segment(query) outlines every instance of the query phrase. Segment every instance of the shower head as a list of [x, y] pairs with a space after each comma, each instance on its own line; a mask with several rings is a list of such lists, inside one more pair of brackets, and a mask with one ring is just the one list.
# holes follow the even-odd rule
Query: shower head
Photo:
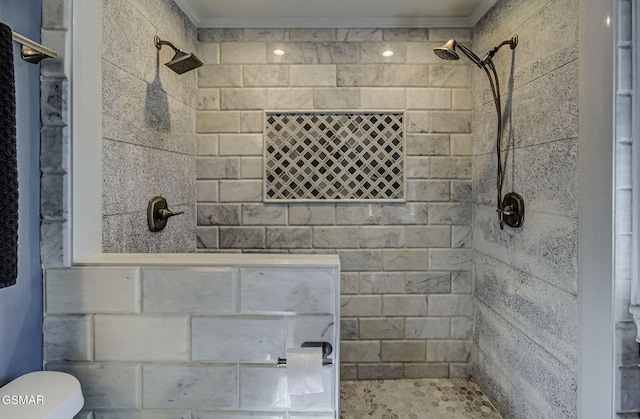
[[478, 56], [465, 46], [452, 39], [448, 40], [443, 46], [434, 49], [435, 54], [442, 59], [447, 60], [458, 60], [459, 56], [454, 49], [457, 47], [480, 68], [484, 68], [486, 64], [490, 62], [497, 51], [504, 45], [509, 45], [512, 50], [517, 46], [518, 40], [517, 35], [504, 41], [495, 47], [486, 54], [485, 58], [481, 60]]
[[463, 45], [459, 43], [452, 38], [441, 47], [434, 49], [435, 54], [442, 59], [447, 60], [458, 60], [459, 56], [455, 50], [456, 46], [470, 59], [477, 65], [482, 68], [484, 64], [477, 55]]
[[455, 51], [455, 47], [456, 43], [454, 39], [450, 39], [447, 43], [440, 47], [434, 49], [435, 54], [442, 59], [447, 60], [459, 60], [459, 55]]
[[182, 74], [203, 65], [203, 63], [192, 53], [185, 54], [185, 52], [177, 51], [172, 60], [165, 64], [168, 67], [178, 74]]
[[164, 64], [179, 75], [199, 67], [204, 64], [192, 53], [186, 53], [174, 46], [171, 42], [161, 40], [158, 36], [154, 36], [154, 44], [159, 51], [163, 45], [169, 45], [176, 53], [170, 62]]

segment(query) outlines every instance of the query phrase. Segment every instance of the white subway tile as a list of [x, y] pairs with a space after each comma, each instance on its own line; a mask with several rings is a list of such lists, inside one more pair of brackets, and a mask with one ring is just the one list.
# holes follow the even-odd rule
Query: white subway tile
[[313, 248], [358, 248], [358, 227], [313, 227]]
[[331, 315], [320, 315], [316, 316], [291, 316], [287, 318], [287, 333], [286, 348], [300, 348], [304, 342], [327, 342], [333, 346], [331, 357], [336, 353], [336, 343], [334, 337], [336, 327], [335, 318]]
[[91, 316], [46, 316], [43, 321], [44, 359], [48, 361], [91, 361], [93, 358], [93, 341], [92, 320]]
[[240, 113], [236, 111], [198, 111], [196, 117], [196, 133], [237, 133], [240, 129]]
[[450, 89], [438, 88], [412, 88], [407, 90], [407, 108], [412, 109], [421, 109], [425, 110], [436, 109], [450, 109], [452, 104], [451, 91]]
[[384, 74], [385, 68], [383, 64], [370, 64], [368, 65], [341, 65], [337, 66], [337, 86], [341, 86], [345, 87], [352, 86], [356, 87], [359, 86], [384, 86]]
[[309, 88], [273, 88], [268, 90], [268, 96], [267, 103], [268, 109], [275, 110], [293, 110], [291, 109], [300, 110], [312, 109], [314, 104], [314, 96], [313, 89]]
[[242, 362], [275, 362], [279, 356], [284, 356], [285, 348], [286, 323], [284, 317], [194, 317], [192, 321], [192, 359], [202, 361], [229, 362], [233, 363]]
[[[428, 87], [428, 65], [389, 65], [384, 67], [384, 86], [396, 86], [419, 87]], [[412, 89], [406, 89], [409, 91]]]
[[247, 156], [252, 155], [257, 156], [261, 156], [263, 152], [263, 139], [261, 134], [239, 134], [235, 135], [229, 134], [225, 134], [219, 136], [219, 154], [222, 156]]
[[313, 103], [315, 108], [320, 109], [356, 109], [360, 108], [360, 93], [358, 88], [315, 88]]
[[446, 339], [451, 337], [450, 330], [450, 318], [432, 318], [422, 317], [420, 318], [406, 318], [406, 324], [405, 337], [408, 339]]
[[447, 226], [407, 226], [405, 234], [406, 236], [406, 246], [414, 248], [430, 248], [437, 247], [446, 248], [451, 246], [451, 229]]
[[429, 270], [436, 270], [465, 271], [471, 271], [472, 257], [471, 249], [431, 249], [429, 255]]
[[95, 319], [95, 358], [99, 361], [127, 361], [150, 360], [188, 360], [189, 344], [189, 334], [188, 327], [189, 321], [187, 317], [160, 316], [123, 316], [97, 315]]
[[426, 349], [424, 341], [381, 341], [381, 362], [424, 362], [426, 357]]
[[358, 362], [358, 363], [371, 362], [380, 362], [380, 340], [360, 340], [358, 341], [342, 341], [340, 345], [340, 349], [341, 363]]
[[302, 395], [293, 395], [289, 393], [286, 368], [240, 366], [240, 408], [267, 409], [289, 408], [301, 410], [314, 409], [328, 409], [333, 408], [333, 391], [331, 391], [335, 386], [333, 379], [334, 366], [322, 368], [322, 380], [325, 391], [321, 393]]
[[260, 180], [250, 180], [228, 181], [224, 180], [219, 182], [219, 196], [220, 202], [240, 202], [244, 203], [249, 202], [262, 202], [263, 194], [263, 182]]
[[360, 106], [364, 109], [369, 109], [373, 110], [378, 109], [405, 109], [405, 89], [399, 88], [363, 88], [359, 90], [361, 95], [360, 100]]
[[145, 408], [156, 409], [205, 409], [210, 410], [237, 407], [237, 370], [235, 365], [219, 365], [201, 364], [179, 365], [152, 365], [144, 365], [143, 378], [143, 401]]
[[263, 116], [263, 111], [241, 111], [241, 133], [262, 133], [264, 125]]
[[468, 89], [452, 89], [452, 109], [457, 110], [473, 110], [473, 99], [472, 90], [467, 88]]
[[427, 296], [409, 295], [383, 295], [382, 298], [383, 309], [382, 314], [386, 316], [427, 316]]
[[223, 110], [246, 110], [265, 109], [267, 102], [267, 93], [266, 89], [254, 88], [221, 88], [220, 103], [220, 108]]
[[220, 110], [220, 89], [214, 88], [198, 88], [197, 91], [197, 110]]
[[[272, 204], [267, 205], [261, 204], [242, 204], [242, 221], [243, 225], [285, 225], [287, 217], [287, 209], [286, 205]], [[267, 232], [267, 240], [269, 239], [268, 230]]]
[[471, 341], [427, 341], [427, 362], [467, 362], [470, 360], [471, 352]]
[[287, 39], [289, 34], [289, 28], [246, 28], [243, 30], [244, 34], [244, 41], [274, 41], [278, 40], [281, 41]]
[[211, 42], [197, 42], [197, 55], [200, 60], [205, 64], [219, 64], [220, 60], [220, 44]]
[[473, 300], [471, 295], [457, 295], [433, 295], [429, 296], [429, 315], [434, 316], [460, 316], [469, 317], [473, 315]]
[[237, 66], [229, 65], [224, 66], [214, 65], [205, 65], [198, 69], [198, 88], [215, 87], [238, 87], [242, 86], [242, 66], [236, 65]]
[[217, 134], [209, 135], [203, 134], [205, 135], [196, 135], [196, 148], [198, 156], [218, 156], [218, 140], [219, 136]]
[[340, 297], [341, 311], [341, 317], [379, 317], [382, 313], [382, 303], [381, 296], [377, 295], [346, 295]]
[[290, 66], [291, 78], [291, 86], [308, 86], [312, 87], [331, 86], [336, 86], [336, 66], [332, 65], [299, 65], [295, 66]]
[[141, 378], [141, 365], [133, 363], [113, 363], [47, 363], [46, 370], [65, 372], [70, 374], [77, 378], [80, 383], [84, 400], [84, 409], [108, 409], [116, 407], [120, 409], [142, 409]]
[[363, 248], [395, 248], [404, 246], [404, 229], [400, 227], [374, 226], [364, 226], [359, 228], [358, 234], [360, 247]]
[[346, 272], [353, 271], [382, 271], [383, 263], [382, 251], [378, 249], [360, 249], [354, 250], [347, 249], [338, 251], [341, 263], [341, 270]]
[[383, 30], [376, 28], [346, 28], [342, 29], [337, 29], [336, 39], [340, 41], [354, 42], [371, 41], [382, 41], [383, 37]]
[[363, 272], [360, 276], [360, 292], [364, 294], [377, 294], [400, 293], [405, 293], [405, 272], [385, 272], [367, 273]]
[[135, 313], [140, 311], [140, 272], [138, 268], [110, 268], [94, 267], [85, 268], [47, 269], [45, 273], [45, 307], [48, 314], [103, 313]]
[[336, 277], [334, 269], [308, 268], [240, 268], [240, 310], [244, 313], [267, 312], [287, 312], [303, 314], [308, 313], [334, 313], [335, 307]]
[[189, 268], [143, 268], [143, 312], [148, 313], [177, 314], [198, 314], [235, 313], [236, 269], [197, 268], [191, 267]]
[[[269, 43], [267, 46], [267, 61], [270, 63], [305, 64], [313, 64], [317, 62], [314, 44], [309, 42], [286, 43], [278, 42], [276, 43]], [[282, 50], [286, 53], [283, 55], [277, 55], [273, 53], [276, 50]]]
[[425, 271], [429, 269], [429, 257], [428, 250], [424, 249], [407, 249], [397, 250], [383, 249], [383, 266], [385, 271]]
[[471, 156], [473, 151], [472, 138], [472, 134], [453, 134], [450, 136], [451, 154], [452, 155]]
[[[267, 58], [266, 44], [262, 42], [222, 42], [220, 46], [220, 62], [223, 64], [266, 64]], [[241, 70], [238, 74], [242, 75]]]
[[289, 86], [289, 66], [281, 65], [256, 65], [254, 66], [244, 66], [244, 85], [249, 87], [262, 87], [285, 86]]

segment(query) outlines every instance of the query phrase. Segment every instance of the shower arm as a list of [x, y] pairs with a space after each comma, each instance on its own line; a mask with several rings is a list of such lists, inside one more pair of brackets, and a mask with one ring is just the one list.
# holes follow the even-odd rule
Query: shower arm
[[172, 48], [176, 54], [185, 55], [187, 54], [183, 52], [183, 51], [174, 46], [171, 42], [163, 40], [161, 40], [158, 36], [154, 36], [154, 43], [157, 49], [160, 50], [163, 45], [166, 45]]

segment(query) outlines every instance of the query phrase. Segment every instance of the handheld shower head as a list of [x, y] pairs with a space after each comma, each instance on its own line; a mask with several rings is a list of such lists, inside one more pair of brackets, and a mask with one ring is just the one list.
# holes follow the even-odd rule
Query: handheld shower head
[[186, 53], [174, 46], [171, 42], [162, 40], [158, 36], [154, 36], [154, 44], [159, 51], [163, 45], [167, 45], [175, 51], [175, 54], [171, 61], [167, 62], [165, 65], [178, 74], [182, 74], [199, 67], [203, 65], [202, 61], [197, 58], [193, 53]]
[[501, 43], [488, 52], [482, 61], [475, 53], [473, 53], [470, 49], [459, 43], [453, 39], [451, 39], [445, 43], [442, 47], [434, 48], [434, 53], [443, 60], [458, 60], [459, 56], [454, 49], [457, 47], [480, 68], [484, 68], [486, 64], [490, 62], [497, 51], [504, 45], [509, 45], [512, 50], [517, 46], [518, 40], [517, 34], [515, 36]]
[[463, 45], [459, 43], [453, 39], [449, 39], [442, 47], [435, 48], [434, 51], [435, 54], [442, 59], [447, 60], [458, 60], [459, 56], [455, 50], [456, 46], [470, 59], [477, 65], [482, 68], [484, 64], [477, 55]]
[[435, 54], [442, 59], [447, 60], [459, 60], [459, 55], [455, 51], [455, 47], [456, 43], [454, 39], [450, 39], [448, 42], [441, 47], [435, 48], [434, 51]]

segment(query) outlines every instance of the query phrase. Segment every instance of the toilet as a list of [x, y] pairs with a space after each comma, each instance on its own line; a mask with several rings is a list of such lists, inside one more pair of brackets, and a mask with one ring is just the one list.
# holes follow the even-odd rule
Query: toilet
[[83, 408], [84, 400], [79, 381], [74, 377], [66, 373], [51, 371], [39, 371], [26, 374], [15, 379], [0, 389], [0, 419], [15, 419], [19, 418], [30, 419], [71, 419]]

